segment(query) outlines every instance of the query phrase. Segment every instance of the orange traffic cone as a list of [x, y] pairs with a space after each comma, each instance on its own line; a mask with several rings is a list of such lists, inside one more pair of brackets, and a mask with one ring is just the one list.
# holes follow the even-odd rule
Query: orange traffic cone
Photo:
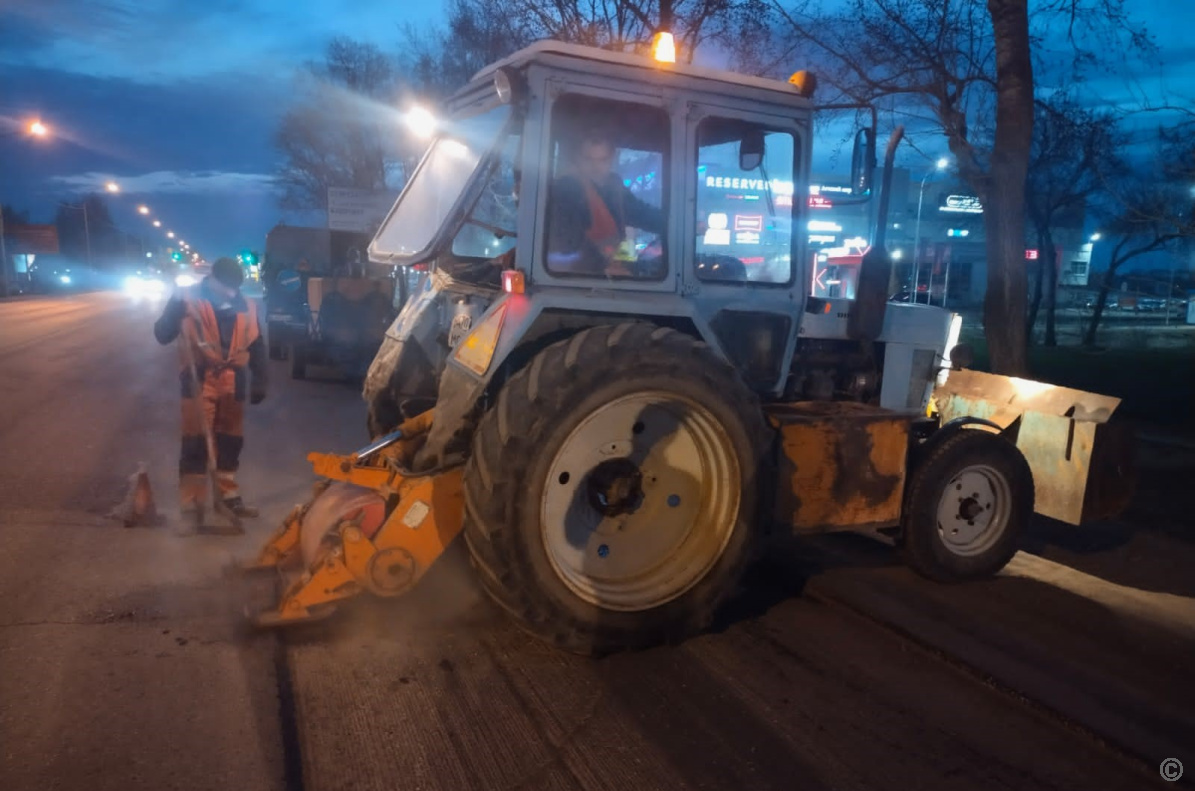
[[128, 492], [119, 506], [113, 510], [111, 517], [120, 520], [125, 527], [144, 526], [153, 526], [159, 522], [153, 495], [145, 465], [140, 464], [136, 473], [130, 476]]

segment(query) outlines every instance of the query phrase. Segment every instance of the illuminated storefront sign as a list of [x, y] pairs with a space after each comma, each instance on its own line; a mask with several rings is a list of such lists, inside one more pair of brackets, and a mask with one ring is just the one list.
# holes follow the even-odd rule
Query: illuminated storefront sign
[[735, 215], [735, 220], [734, 227], [736, 231], [751, 231], [758, 232], [763, 230], [763, 215]]
[[939, 211], [950, 213], [979, 214], [983, 213], [982, 205], [977, 197], [960, 195], [950, 195], [945, 198], [944, 203], [939, 207]]
[[807, 223], [807, 230], [811, 232], [842, 232], [842, 226], [832, 221], [812, 220]]
[[794, 192], [793, 182], [773, 178], [769, 183], [762, 179], [733, 177], [705, 176], [705, 186], [712, 188], [764, 192], [769, 185], [772, 193], [778, 195], [787, 195], [791, 196]]

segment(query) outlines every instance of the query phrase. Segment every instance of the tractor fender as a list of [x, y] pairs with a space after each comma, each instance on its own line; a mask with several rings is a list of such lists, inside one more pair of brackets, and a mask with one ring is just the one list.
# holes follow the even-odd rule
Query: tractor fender
[[[705, 342], [718, 357], [727, 359], [726, 353], [709, 326], [686, 300], [661, 299], [659, 295], [626, 293], [608, 296], [571, 289], [541, 289], [533, 295], [504, 294], [491, 303], [473, 328], [449, 355], [439, 380], [435, 420], [425, 445], [416, 458], [416, 468], [439, 468], [464, 460], [474, 428], [490, 395], [494, 395], [504, 382], [532, 359], [540, 349], [589, 327], [631, 321], [645, 321], [679, 329]], [[480, 339], [487, 331], [487, 324], [501, 321], [497, 342], [488, 364], [481, 373], [461, 361], [461, 351], [474, 335]]]
[[1007, 436], [1004, 429], [998, 424], [988, 419], [972, 416], [960, 416], [947, 421], [939, 426], [923, 441], [913, 446], [910, 451], [909, 464], [910, 470], [917, 468], [921, 461], [929, 457], [935, 449], [951, 437], [964, 430], [990, 430], [991, 432]]

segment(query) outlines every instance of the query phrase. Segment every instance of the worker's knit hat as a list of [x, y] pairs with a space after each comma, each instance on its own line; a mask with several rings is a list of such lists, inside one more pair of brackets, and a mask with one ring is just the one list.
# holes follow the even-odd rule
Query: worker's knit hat
[[228, 257], [220, 257], [213, 263], [211, 273], [213, 278], [222, 284], [233, 289], [238, 289], [242, 285], [244, 277], [243, 269], [237, 261]]

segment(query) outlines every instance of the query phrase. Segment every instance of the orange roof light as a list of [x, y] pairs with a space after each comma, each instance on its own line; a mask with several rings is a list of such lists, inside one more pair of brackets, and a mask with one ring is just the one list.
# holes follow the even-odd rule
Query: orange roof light
[[652, 49], [653, 57], [657, 62], [666, 63], [676, 63], [676, 51], [675, 42], [673, 36], [670, 32], [658, 32], [653, 38]]
[[788, 82], [795, 87], [799, 95], [805, 98], [811, 98], [816, 90], [818, 81], [815, 74], [805, 70], [801, 70], [796, 72], [789, 78]]

